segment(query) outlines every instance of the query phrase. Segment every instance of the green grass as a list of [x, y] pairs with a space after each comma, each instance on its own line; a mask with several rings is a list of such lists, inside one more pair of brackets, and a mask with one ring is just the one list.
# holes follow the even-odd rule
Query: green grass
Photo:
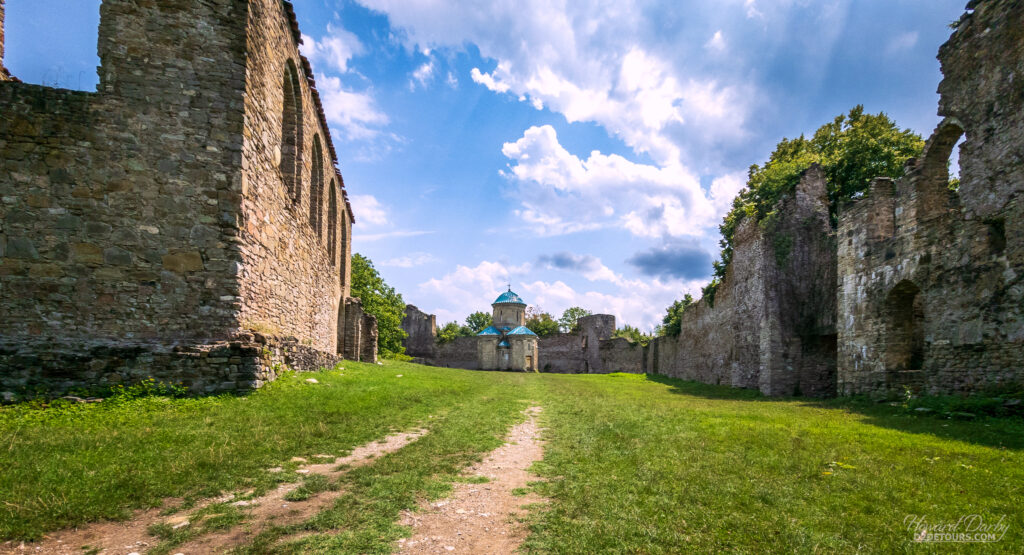
[[[306, 522], [267, 530], [241, 552], [386, 553], [408, 530], [396, 524], [401, 511], [448, 493], [453, 482], [481, 480], [457, 474], [497, 445], [529, 404], [542, 404], [546, 455], [534, 469], [546, 479], [528, 488], [552, 499], [532, 509], [527, 550], [537, 552], [851, 552], [970, 551], [1021, 552], [1024, 546], [1024, 420], [1019, 417], [956, 419], [855, 399], [822, 401], [764, 398], [752, 392], [646, 376], [547, 375], [461, 371], [389, 361], [383, 367], [346, 362], [344, 376], [334, 372], [289, 376], [249, 396], [199, 399], [148, 398], [49, 410], [11, 407], [0, 410], [0, 539], [34, 538], [49, 530], [88, 521], [125, 516], [130, 509], [155, 505], [165, 497], [198, 498], [226, 490], [267, 488], [294, 472], [267, 473], [267, 467], [288, 467], [290, 457], [343, 452], [392, 432], [425, 424], [431, 432], [413, 443], [349, 471], [334, 484], [308, 477], [294, 495], [311, 495], [328, 487], [340, 487], [343, 493], [334, 505]], [[965, 544], [919, 545], [903, 524], [907, 515], [924, 515], [930, 523], [950, 522], [975, 513], [992, 522], [1004, 514], [1009, 527], [1002, 542], [982, 546]], [[176, 545], [188, 531], [159, 530], [164, 546]], [[233, 525], [238, 519], [226, 513], [209, 525]], [[312, 375], [320, 385], [304, 383]]]

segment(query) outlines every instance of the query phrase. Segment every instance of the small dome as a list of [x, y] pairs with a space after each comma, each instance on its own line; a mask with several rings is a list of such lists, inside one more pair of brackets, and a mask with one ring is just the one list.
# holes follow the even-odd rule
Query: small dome
[[513, 292], [509, 288], [509, 290], [501, 294], [492, 304], [517, 304], [524, 305], [526, 304], [517, 294]]
[[493, 326], [489, 326], [489, 327], [483, 330], [476, 335], [481, 336], [488, 336], [486, 335], [498, 336], [502, 335], [501, 331]]
[[508, 335], [531, 335], [535, 336], [536, 335], [533, 331], [528, 328], [524, 326], [519, 326], [508, 332]]

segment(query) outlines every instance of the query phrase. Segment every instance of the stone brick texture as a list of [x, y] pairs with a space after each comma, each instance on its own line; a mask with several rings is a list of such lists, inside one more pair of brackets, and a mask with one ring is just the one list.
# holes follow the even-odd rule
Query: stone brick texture
[[401, 326], [408, 336], [402, 341], [406, 354], [413, 357], [426, 358], [433, 358], [437, 356], [436, 332], [436, 316], [424, 313], [414, 305], [407, 305], [404, 314]]
[[802, 176], [794, 192], [784, 197], [777, 207], [778, 218], [770, 229], [748, 218], [741, 223], [735, 234], [733, 258], [711, 304], [704, 298], [684, 311], [680, 336], [656, 338], [649, 347], [648, 371], [678, 378], [759, 390], [768, 395], [796, 395], [827, 396], [835, 393], [835, 365], [836, 263], [834, 237], [830, 227], [824, 175], [819, 166], [812, 166]]
[[[1024, 87], [1024, 3], [992, 0], [972, 3], [939, 53], [944, 78], [940, 85], [939, 115], [944, 117], [919, 159], [908, 162], [906, 175], [898, 181], [876, 179], [865, 197], [843, 208], [839, 223], [839, 344], [838, 385], [840, 393], [893, 394], [909, 389], [934, 394], [979, 393], [1017, 388], [1024, 384], [1024, 237]], [[955, 143], [965, 137], [959, 152], [960, 182], [958, 191], [949, 190], [947, 164]]]
[[[9, 81], [0, 82], [0, 321], [0, 386], [55, 383], [38, 363], [35, 379], [13, 360], [78, 360], [79, 355], [113, 350], [111, 368], [125, 368], [121, 380], [136, 375], [122, 354], [136, 352], [140, 361], [235, 343], [251, 329], [294, 338], [298, 345], [322, 353], [322, 357], [293, 357], [296, 362], [333, 359], [340, 348], [349, 289], [352, 215], [308, 62], [297, 52], [300, 38], [290, 3], [277, 0], [193, 0], [148, 2], [103, 0], [98, 41], [101, 64], [97, 93], [69, 91]], [[211, 370], [188, 375], [189, 386], [202, 391], [234, 371]], [[291, 87], [294, 110], [289, 128], [284, 89]], [[85, 366], [69, 365], [59, 371], [94, 376]], [[236, 383], [264, 381], [243, 376]], [[293, 78], [284, 86], [288, 67]], [[103, 374], [109, 382], [117, 370]]]

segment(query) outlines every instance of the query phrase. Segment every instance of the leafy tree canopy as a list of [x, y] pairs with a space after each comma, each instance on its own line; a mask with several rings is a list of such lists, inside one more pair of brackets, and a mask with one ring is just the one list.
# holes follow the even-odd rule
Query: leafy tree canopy
[[666, 314], [663, 318], [662, 325], [657, 328], [656, 334], [660, 336], [678, 336], [681, 331], [681, 321], [682, 315], [686, 309], [695, 302], [691, 294], [685, 294], [683, 299], [674, 301], [666, 310]]
[[564, 311], [562, 316], [558, 319], [558, 325], [563, 332], [568, 333], [577, 330], [577, 322], [579, 318], [590, 315], [593, 313], [580, 307], [570, 307]]
[[613, 338], [622, 337], [634, 343], [638, 343], [643, 346], [648, 345], [653, 336], [642, 332], [639, 329], [627, 324], [620, 328], [616, 329], [612, 336]]
[[749, 169], [747, 186], [734, 198], [731, 211], [725, 216], [720, 228], [722, 234], [720, 259], [713, 263], [713, 279], [702, 293], [713, 304], [714, 294], [732, 258], [734, 233], [743, 218], [752, 217], [759, 222], [771, 218], [781, 197], [794, 190], [802, 172], [815, 162], [820, 164], [825, 173], [832, 224], [836, 224], [836, 208], [841, 202], [864, 193], [872, 179], [881, 176], [897, 178], [903, 175], [903, 162], [922, 153], [924, 142], [919, 135], [907, 129], [900, 129], [885, 113], [865, 114], [863, 106], [858, 105], [845, 114], [820, 127], [811, 138], [782, 139], [763, 166], [753, 165]]
[[382, 356], [405, 353], [401, 341], [408, 335], [400, 328], [406, 305], [401, 295], [385, 282], [373, 265], [372, 261], [363, 255], [357, 253], [352, 256], [352, 279], [351, 296], [361, 298], [364, 311], [377, 317], [378, 331], [378, 348]]
[[470, 314], [466, 319], [466, 325], [474, 334], [482, 331], [493, 324], [492, 314], [480, 311]]
[[475, 335], [475, 332], [467, 326], [461, 326], [456, 322], [453, 321], [446, 324], [438, 330], [436, 340], [438, 344], [442, 344], [450, 342], [459, 337], [467, 337]]
[[558, 333], [559, 329], [559, 323], [555, 320], [551, 314], [529, 307], [526, 312], [526, 319], [525, 326], [540, 337], [546, 337]]

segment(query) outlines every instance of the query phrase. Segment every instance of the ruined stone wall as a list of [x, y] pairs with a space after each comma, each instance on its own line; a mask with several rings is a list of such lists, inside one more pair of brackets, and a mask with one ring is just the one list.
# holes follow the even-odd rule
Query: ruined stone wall
[[538, 339], [538, 350], [541, 358], [539, 368], [541, 372], [564, 373], [583, 373], [585, 366], [585, 353], [583, 337], [578, 334], [564, 334], [560, 333]]
[[473, 369], [480, 369], [478, 346], [478, 341], [476, 337], [459, 337], [454, 340], [438, 346], [436, 358], [425, 360], [426, 364], [442, 367]]
[[[198, 348], [232, 339], [246, 328], [264, 329], [330, 355], [335, 352], [343, 315], [340, 303], [348, 291], [351, 215], [312, 80], [301, 80], [296, 87], [303, 102], [297, 127], [310, 137], [320, 134], [322, 164], [313, 164], [315, 156], [298, 151], [298, 180], [307, 189], [303, 203], [293, 207], [283, 200], [280, 169], [269, 165], [278, 158], [281, 129], [281, 99], [270, 90], [285, 56], [295, 56], [302, 76], [312, 74], [295, 49], [297, 30], [287, 2], [227, 0], [143, 3], [127, 0], [104, 0], [99, 31], [100, 80], [97, 93], [66, 91], [8, 81], [0, 83], [0, 321], [0, 375], [21, 373], [20, 360], [41, 360], [43, 365], [62, 365], [80, 354], [110, 348], [172, 357], [176, 347]], [[311, 217], [309, 189], [313, 174], [323, 175], [323, 216]], [[53, 383], [42, 369], [37, 374], [40, 383]]]
[[600, 373], [624, 372], [629, 373], [645, 373], [647, 349], [639, 344], [620, 337], [599, 342], [599, 352], [601, 364]]
[[[1018, 386], [1024, 382], [1024, 209], [1021, 198], [1024, 185], [1024, 92], [1018, 82], [1024, 74], [1024, 7], [1019, 2], [995, 1], [972, 3], [976, 10], [960, 19], [956, 30], [940, 51], [944, 79], [940, 85], [939, 115], [946, 116], [928, 142], [920, 159], [909, 162], [907, 175], [898, 181], [875, 180], [867, 196], [844, 208], [839, 221], [839, 392], [889, 394], [909, 388], [932, 394], [971, 393]], [[957, 193], [948, 189], [947, 161], [961, 134], [966, 138], [960, 150], [960, 187]]]
[[408, 336], [402, 341], [406, 354], [413, 357], [432, 358], [437, 357], [436, 332], [436, 316], [421, 312], [415, 305], [407, 305], [404, 314], [401, 326]]
[[824, 175], [819, 167], [813, 166], [805, 172], [795, 190], [780, 201], [774, 221], [758, 223], [746, 218], [739, 226], [734, 237], [734, 254], [728, 270], [715, 295], [713, 306], [704, 298], [685, 311], [682, 318], [681, 333], [677, 338], [660, 338], [650, 348], [648, 367], [655, 372], [673, 377], [759, 390], [770, 395], [830, 395], [835, 393], [835, 247], [829, 223]]
[[99, 93], [72, 92], [12, 82], [0, 83], [0, 244], [0, 308], [4, 322], [0, 342], [28, 349], [35, 343], [48, 349], [106, 344], [158, 343], [167, 346], [177, 342], [225, 339], [236, 329], [237, 270], [236, 229], [237, 195], [242, 178], [235, 162], [240, 151], [244, 68], [234, 62], [244, 49], [244, 5], [211, 1], [190, 3], [190, 9], [110, 0], [103, 3], [100, 36], [101, 80]]
[[[247, 43], [244, 142], [242, 148], [241, 212], [239, 216], [241, 263], [239, 311], [243, 325], [270, 328], [311, 341], [316, 348], [336, 353], [338, 315], [348, 291], [341, 245], [342, 227], [347, 225], [341, 183], [329, 132], [321, 117], [320, 103], [308, 62], [299, 53], [289, 5], [277, 0], [257, 0], [249, 2]], [[286, 128], [285, 117], [294, 117], [296, 144]], [[294, 116], [286, 116], [286, 110], [294, 110]]]

